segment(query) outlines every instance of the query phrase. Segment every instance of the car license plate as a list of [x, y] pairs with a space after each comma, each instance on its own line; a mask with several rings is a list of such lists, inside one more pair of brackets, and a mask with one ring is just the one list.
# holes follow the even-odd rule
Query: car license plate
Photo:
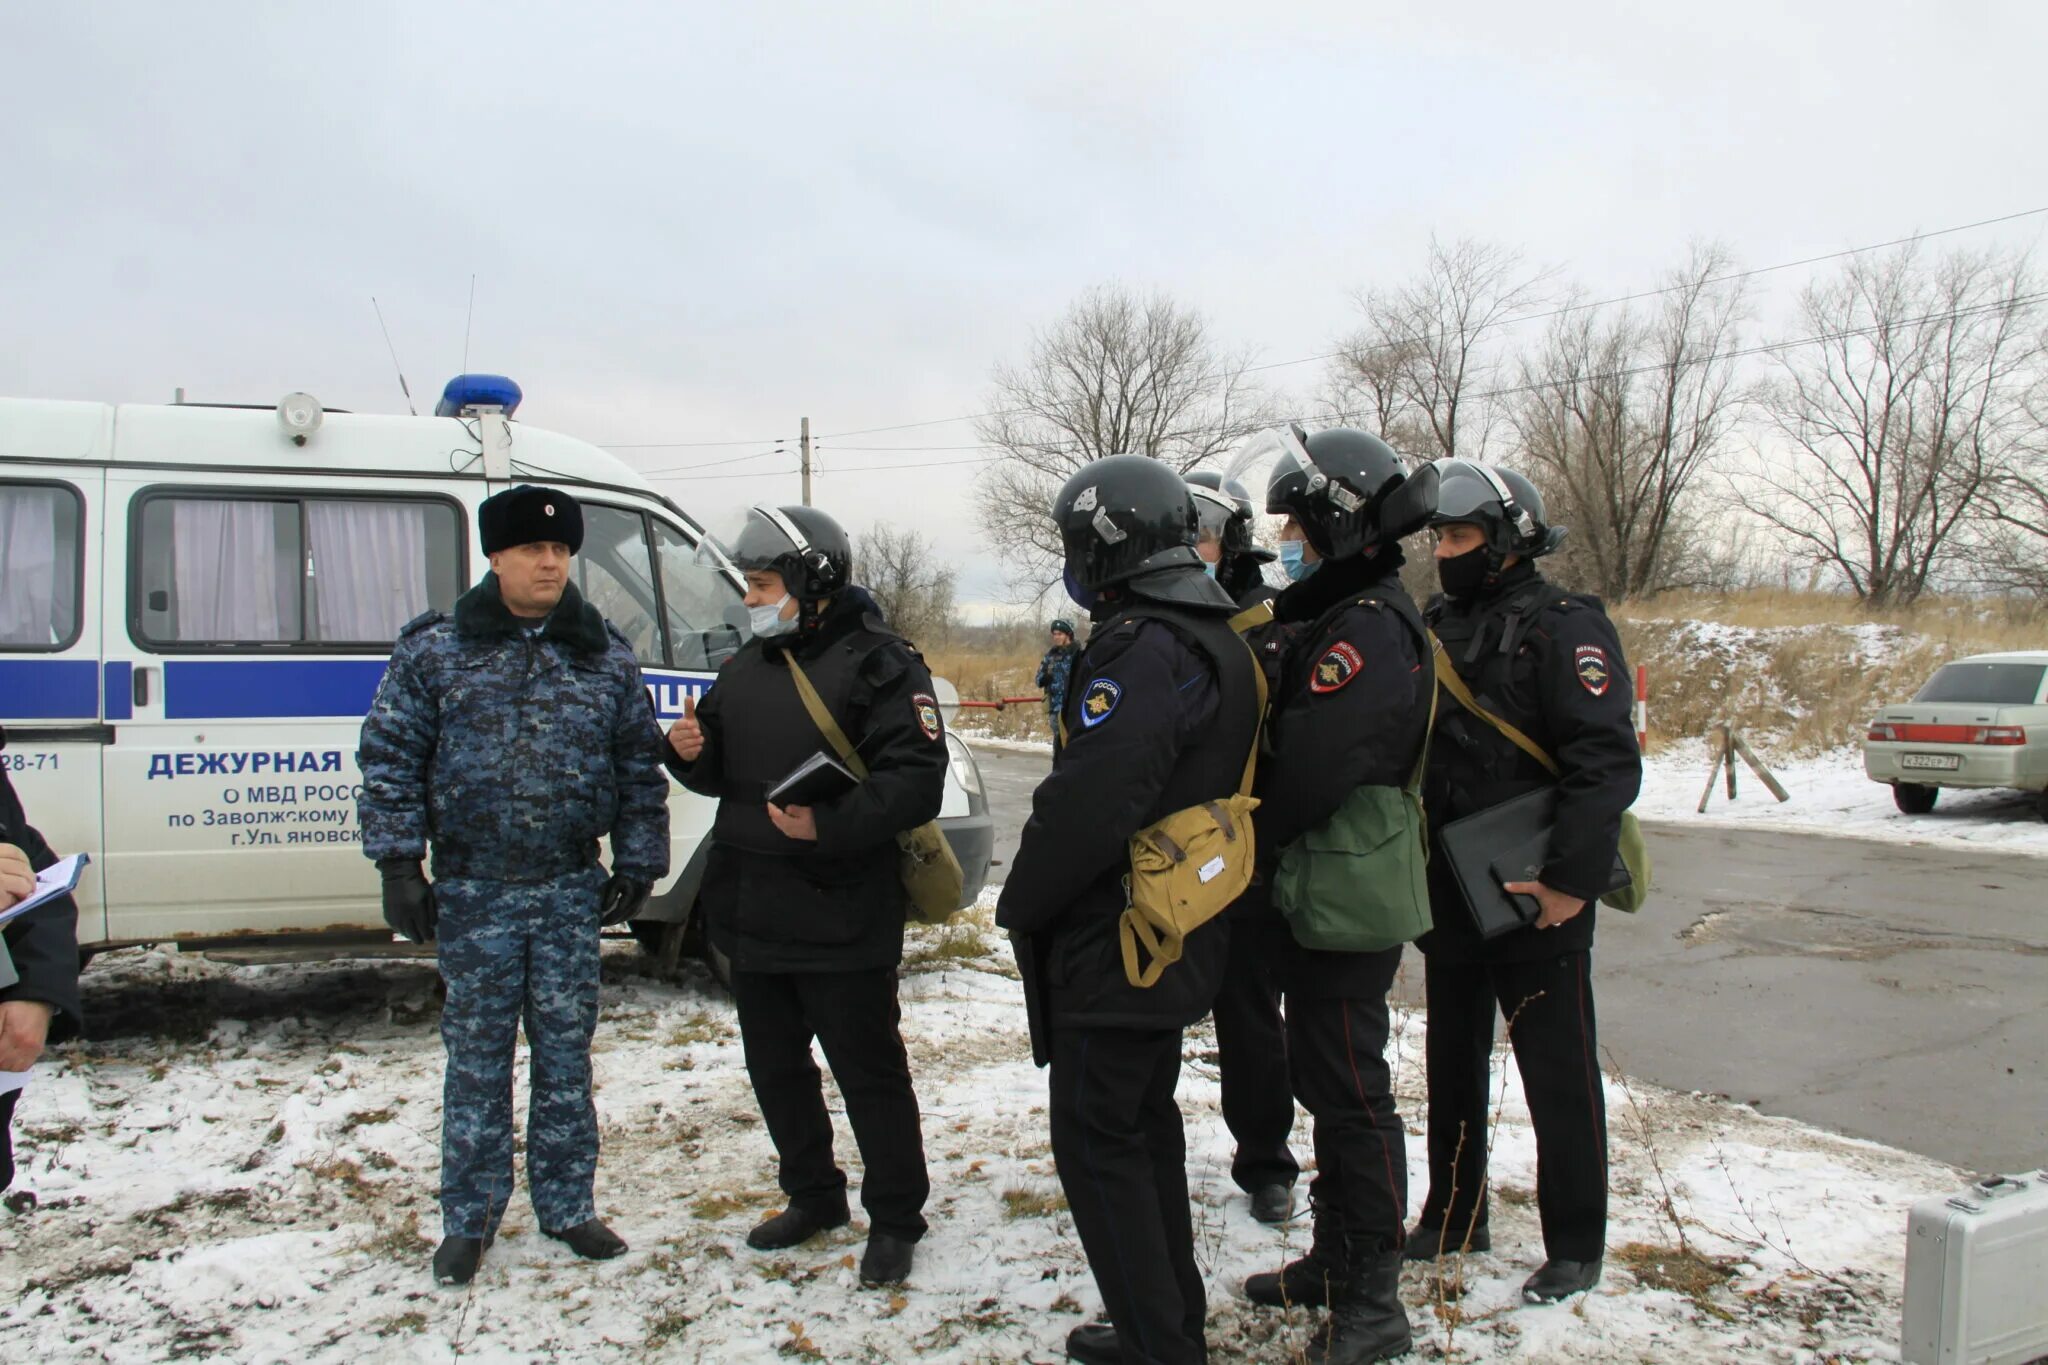
[[1961, 756], [1952, 754], [1907, 753], [1900, 757], [1900, 767], [1908, 769], [1935, 770], [1958, 770], [1961, 764]]

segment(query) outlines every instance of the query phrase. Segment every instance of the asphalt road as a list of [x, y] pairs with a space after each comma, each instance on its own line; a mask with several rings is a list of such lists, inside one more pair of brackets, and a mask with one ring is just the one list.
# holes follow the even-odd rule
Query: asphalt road
[[[1655, 897], [1639, 917], [1604, 911], [1594, 954], [1603, 1046], [1627, 1073], [1674, 1089], [1723, 1094], [1759, 1108], [1980, 1171], [2018, 1172], [2048, 1164], [2048, 859], [1820, 836], [1658, 825], [1650, 827], [1656, 874]], [[1003, 880], [1046, 757], [976, 747], [997, 825], [992, 883]], [[1420, 962], [1408, 964], [1401, 989], [1413, 1004], [1420, 1002]]]

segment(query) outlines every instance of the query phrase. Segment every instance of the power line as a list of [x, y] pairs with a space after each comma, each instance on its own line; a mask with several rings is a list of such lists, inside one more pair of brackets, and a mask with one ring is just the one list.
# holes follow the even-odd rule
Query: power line
[[[1853, 338], [1890, 328], [1950, 321], [2002, 309], [2026, 307], [2048, 302], [2048, 290], [1908, 319], [1885, 319], [1873, 324], [1803, 337], [1762, 343], [1711, 353], [1692, 363], [1701, 365], [1745, 358]], [[1552, 377], [1463, 395], [1461, 401], [1495, 399], [1536, 392], [1569, 382], [1585, 383], [1655, 372], [1668, 368], [1667, 362], [1660, 361], [1579, 376]], [[958, 447], [992, 452], [977, 458], [924, 461], [861, 467], [837, 472], [853, 474], [989, 464], [1004, 457], [1004, 452], [991, 447]], [[1169, 434], [1175, 438], [1223, 434], [1228, 428], [1203, 428]], [[759, 474], [696, 476], [703, 478], [767, 477]], [[1282, 421], [1300, 420], [1313, 414], [1297, 414]], [[1055, 444], [1081, 446], [1080, 440], [1067, 440]], [[794, 468], [775, 473], [797, 473]], [[956, 448], [929, 447], [938, 451]]]
[[787, 452], [778, 447], [773, 449], [758, 451], [751, 454], [701, 462], [663, 467], [649, 470], [638, 471], [646, 475], [667, 474], [683, 471], [718, 467], [745, 462], [773, 455], [787, 454]]
[[[2047, 214], [2048, 205], [1903, 236], [1872, 244], [1734, 272], [1700, 281], [1687, 281], [1623, 295], [1500, 319], [1478, 330], [1487, 330], [1655, 297], [1698, 285], [1722, 284], [1817, 264]], [[903, 431], [1025, 414], [1029, 409], [1008, 409], [821, 434], [818, 441]], [[623, 443], [604, 446], [608, 449], [679, 448], [781, 443], [785, 437], [763, 441], [716, 441]], [[1352, 352], [1340, 350], [1249, 367], [1242, 373], [1255, 373], [1336, 359]], [[1226, 376], [1227, 371], [1202, 377], [1204, 383]], [[926, 447], [937, 451], [955, 447]]]

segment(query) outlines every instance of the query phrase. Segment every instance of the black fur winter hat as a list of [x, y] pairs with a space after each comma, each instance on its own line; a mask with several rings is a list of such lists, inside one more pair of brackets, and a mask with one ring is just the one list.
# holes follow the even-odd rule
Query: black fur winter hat
[[478, 517], [483, 548], [486, 555], [527, 543], [553, 541], [566, 544], [572, 555], [580, 551], [584, 532], [582, 509], [576, 499], [565, 492], [548, 487], [522, 484], [488, 498], [479, 506]]

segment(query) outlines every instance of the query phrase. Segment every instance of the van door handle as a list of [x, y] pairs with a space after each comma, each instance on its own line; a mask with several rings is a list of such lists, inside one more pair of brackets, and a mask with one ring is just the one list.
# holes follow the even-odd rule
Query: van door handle
[[146, 667], [134, 667], [132, 671], [132, 704], [136, 706], [147, 705], [149, 698], [148, 678], [150, 670]]

